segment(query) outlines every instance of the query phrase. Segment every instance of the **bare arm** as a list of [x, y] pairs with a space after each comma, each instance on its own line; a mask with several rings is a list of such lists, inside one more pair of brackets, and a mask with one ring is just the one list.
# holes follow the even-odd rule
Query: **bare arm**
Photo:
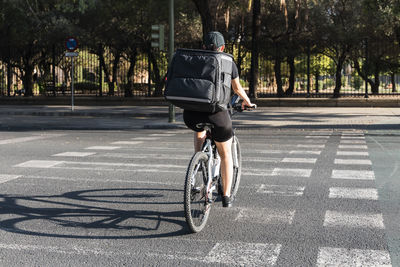
[[240, 96], [241, 99], [243, 99], [243, 102], [242, 107], [246, 106], [251, 107], [255, 105], [251, 103], [251, 102], [245, 91], [241, 85], [239, 81], [239, 77], [236, 78], [231, 81], [232, 87], [235, 93]]

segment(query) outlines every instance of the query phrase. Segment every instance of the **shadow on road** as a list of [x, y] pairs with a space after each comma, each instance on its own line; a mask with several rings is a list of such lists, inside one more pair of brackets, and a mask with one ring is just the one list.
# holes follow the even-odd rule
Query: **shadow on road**
[[138, 188], [132, 188], [124, 189], [118, 188], [116, 189], [99, 189], [68, 192], [60, 195], [46, 195], [24, 196], [0, 194], [0, 230], [26, 235], [46, 237], [52, 237], [86, 239], [141, 239], [167, 237], [184, 235], [189, 233], [186, 226], [181, 198], [182, 190], [170, 189]]

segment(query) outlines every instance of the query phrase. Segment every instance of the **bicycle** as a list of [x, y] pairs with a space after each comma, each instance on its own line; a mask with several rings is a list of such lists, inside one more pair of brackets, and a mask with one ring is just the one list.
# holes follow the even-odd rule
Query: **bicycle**
[[[213, 191], [218, 190], [219, 195], [222, 195], [222, 185], [220, 171], [220, 158], [215, 143], [212, 138], [211, 134], [212, 124], [208, 123], [200, 123], [195, 126], [206, 129], [206, 138], [203, 145], [202, 150], [193, 155], [188, 167], [185, 180], [184, 201], [185, 218], [190, 230], [194, 233], [200, 232], [205, 226], [208, 219], [211, 207], [217, 198]], [[234, 132], [232, 143], [233, 173], [231, 191], [231, 197], [235, 198], [236, 194], [238, 190], [241, 176], [241, 154], [239, 141]], [[230, 112], [231, 118], [235, 113], [243, 111], [239, 100], [239, 96], [236, 95], [232, 97], [230, 104]]]

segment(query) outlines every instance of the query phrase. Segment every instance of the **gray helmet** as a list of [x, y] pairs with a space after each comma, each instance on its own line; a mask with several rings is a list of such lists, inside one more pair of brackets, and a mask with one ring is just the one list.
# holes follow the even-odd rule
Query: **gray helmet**
[[224, 38], [222, 34], [221, 33], [216, 31], [212, 31], [207, 34], [204, 39], [204, 44], [207, 50], [216, 50], [220, 47], [225, 44]]

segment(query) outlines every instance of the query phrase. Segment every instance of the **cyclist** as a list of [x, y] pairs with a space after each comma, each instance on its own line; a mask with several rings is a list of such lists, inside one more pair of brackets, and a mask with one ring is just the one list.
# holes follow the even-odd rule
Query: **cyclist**
[[[206, 130], [197, 128], [196, 125], [200, 123], [210, 123], [214, 126], [211, 130], [213, 138], [217, 147], [218, 152], [221, 158], [221, 172], [223, 192], [222, 201], [224, 207], [231, 207], [233, 200], [231, 197], [231, 190], [233, 171], [233, 163], [231, 150], [233, 133], [232, 126], [232, 122], [229, 114], [227, 110], [211, 113], [184, 110], [183, 116], [186, 126], [195, 131], [194, 140], [194, 146], [195, 152], [201, 151], [202, 146], [206, 136]], [[221, 52], [223, 52], [225, 47], [225, 43], [223, 35], [221, 33], [213, 31], [207, 34], [204, 39], [203, 49]], [[232, 60], [232, 79], [231, 84], [234, 92], [243, 99], [242, 108], [255, 106], [251, 102], [239, 81], [238, 69], [235, 63]]]

